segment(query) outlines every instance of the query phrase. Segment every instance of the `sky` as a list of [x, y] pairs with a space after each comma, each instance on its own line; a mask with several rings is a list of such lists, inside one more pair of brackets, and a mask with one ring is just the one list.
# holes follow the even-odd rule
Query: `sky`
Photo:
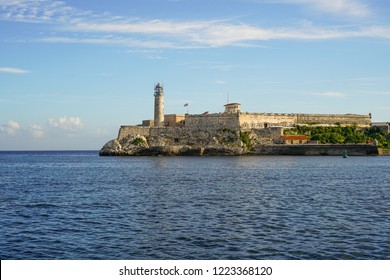
[[107, 141], [116, 138], [120, 125], [136, 125], [147, 119], [153, 119], [154, 85], [159, 82], [164, 84], [166, 114], [182, 113], [199, 114], [206, 112], [222, 112], [227, 101], [240, 103], [243, 111], [278, 113], [341, 113], [372, 114], [373, 121], [390, 121], [390, 1], [376, 0], [138, 0], [67, 0], [63, 1], [43, 0], [0, 0], [0, 150], [59, 150], [100, 149]]

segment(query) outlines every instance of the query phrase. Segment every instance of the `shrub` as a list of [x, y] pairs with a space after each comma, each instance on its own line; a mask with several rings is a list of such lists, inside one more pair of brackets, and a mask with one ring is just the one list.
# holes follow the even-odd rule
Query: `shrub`
[[146, 144], [145, 140], [142, 138], [136, 138], [130, 143], [137, 146]]
[[251, 141], [249, 137], [249, 133], [247, 132], [240, 132], [240, 139], [244, 145], [247, 151], [251, 151], [253, 148], [252, 144], [251, 146]]

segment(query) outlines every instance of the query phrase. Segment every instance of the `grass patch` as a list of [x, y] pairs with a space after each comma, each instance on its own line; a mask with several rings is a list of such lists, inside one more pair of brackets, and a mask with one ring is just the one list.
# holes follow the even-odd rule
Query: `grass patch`
[[247, 151], [252, 151], [253, 149], [253, 145], [252, 147], [251, 141], [249, 137], [249, 133], [247, 132], [240, 132], [240, 139], [244, 145]]

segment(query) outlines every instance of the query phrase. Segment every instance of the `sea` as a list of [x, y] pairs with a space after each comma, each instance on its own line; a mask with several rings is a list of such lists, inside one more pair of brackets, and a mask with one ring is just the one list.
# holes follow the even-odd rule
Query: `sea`
[[43, 260], [68, 259], [75, 260], [195, 260], [201, 259], [234, 260], [314, 260], [318, 259], [367, 260], [390, 259], [390, 157], [324, 157], [310, 156], [183, 157], [99, 157], [98, 151], [21, 151], [17, 152], [0, 152], [0, 259], [5, 260], [14, 259]]

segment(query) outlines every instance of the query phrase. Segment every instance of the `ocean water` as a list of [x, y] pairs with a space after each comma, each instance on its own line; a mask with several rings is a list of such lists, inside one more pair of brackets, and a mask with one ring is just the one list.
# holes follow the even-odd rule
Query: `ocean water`
[[99, 157], [97, 151], [87, 152], [0, 152], [0, 259], [259, 259], [390, 259], [390, 157], [283, 157]]

